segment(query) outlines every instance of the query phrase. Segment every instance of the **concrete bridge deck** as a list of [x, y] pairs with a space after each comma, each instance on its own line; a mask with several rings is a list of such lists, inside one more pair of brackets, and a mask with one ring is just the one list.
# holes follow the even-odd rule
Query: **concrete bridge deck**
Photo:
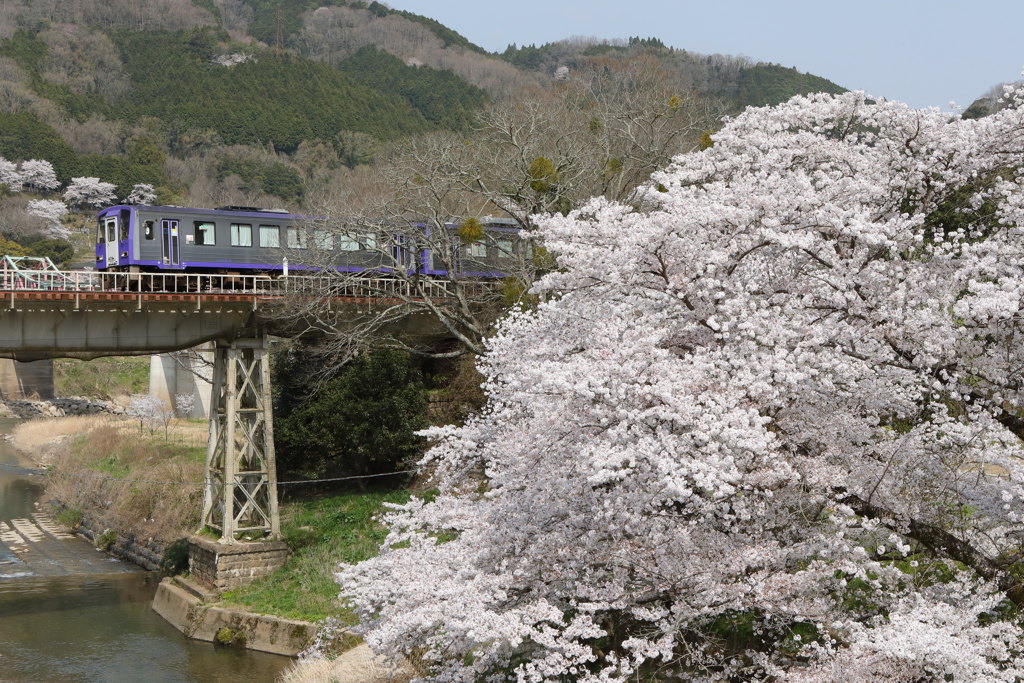
[[[361, 320], [386, 310], [402, 331], [420, 336], [447, 336], [437, 319], [427, 314], [413, 315], [417, 302], [441, 303], [463, 296], [495, 295], [496, 281], [463, 281], [457, 293], [447, 280], [316, 273], [276, 278], [244, 275], [113, 273], [0, 269], [0, 357], [24, 361], [63, 357], [92, 358], [101, 356], [166, 353], [213, 342], [213, 371], [202, 524], [221, 533], [221, 543], [232, 544], [249, 533], [278, 537], [280, 528], [273, 437], [268, 335], [295, 336], [320, 328], [325, 319], [333, 328], [359, 324]], [[0, 534], [14, 542], [28, 538], [34, 524], [18, 519], [20, 525], [0, 527]], [[49, 543], [47, 532], [38, 536]], [[307, 306], [317, 301], [315, 312]]]
[[[455, 297], [448, 282], [384, 277], [349, 277], [310, 274], [273, 279], [265, 276], [226, 275], [101, 273], [90, 271], [40, 271], [24, 278], [0, 274], [0, 357], [25, 361], [61, 357], [91, 358], [106, 355], [139, 355], [187, 349], [209, 341], [222, 342], [266, 335], [293, 336], [303, 332], [302, 318], [293, 314], [312, 299], [325, 300], [339, 319], [360, 317], [378, 308], [425, 300], [449, 300]], [[419, 334], [430, 336], [432, 324], [427, 316], [413, 316], [403, 324]], [[493, 291], [493, 282], [466, 283], [473, 289]]]

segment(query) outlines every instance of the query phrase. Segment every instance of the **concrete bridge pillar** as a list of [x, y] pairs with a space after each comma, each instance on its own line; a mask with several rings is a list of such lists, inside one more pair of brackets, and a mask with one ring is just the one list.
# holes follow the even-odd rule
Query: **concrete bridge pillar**
[[0, 359], [0, 399], [7, 400], [41, 399], [45, 400], [54, 398], [54, 372], [52, 360], [44, 360], [25, 362], [21, 362], [8, 359]]
[[212, 388], [213, 358], [213, 344], [204, 344], [192, 349], [151, 356], [149, 394], [165, 401], [177, 411], [176, 397], [183, 394], [193, 396], [193, 406], [190, 415], [177, 415], [182, 418], [207, 418], [210, 414], [210, 404]]
[[214, 361], [209, 436], [205, 470], [205, 488], [202, 525], [221, 533], [220, 543], [233, 544], [241, 536], [256, 540], [266, 537], [278, 539], [280, 532], [277, 492], [276, 463], [274, 450], [270, 382], [269, 348], [265, 338], [237, 340], [228, 344], [217, 344], [213, 352]]

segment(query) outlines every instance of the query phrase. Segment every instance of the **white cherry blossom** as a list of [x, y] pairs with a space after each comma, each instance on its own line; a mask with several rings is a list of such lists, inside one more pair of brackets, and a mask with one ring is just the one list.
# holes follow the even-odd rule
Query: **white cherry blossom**
[[534, 286], [541, 303], [504, 319], [481, 362], [490, 404], [463, 427], [433, 429], [437, 444], [424, 459], [441, 481], [438, 497], [394, 509], [381, 556], [341, 571], [342, 593], [357, 606], [369, 645], [389, 655], [418, 654], [435, 681], [816, 680], [1018, 680], [1024, 673], [1013, 609], [1024, 603], [1020, 569], [1024, 488], [1024, 346], [1021, 341], [1024, 247], [1024, 115], [1017, 90], [1006, 109], [983, 119], [967, 120], [854, 94], [798, 97], [775, 108], [749, 109], [715, 134], [711, 149], [679, 157], [647, 185], [640, 208], [595, 199], [576, 212], [539, 219], [544, 246], [557, 254], [560, 268]]

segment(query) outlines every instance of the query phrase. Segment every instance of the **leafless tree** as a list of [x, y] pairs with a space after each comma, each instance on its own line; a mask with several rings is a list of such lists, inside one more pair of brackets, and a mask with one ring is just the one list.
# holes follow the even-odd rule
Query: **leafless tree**
[[[327, 357], [342, 362], [369, 345], [393, 346], [432, 356], [482, 352], [491, 325], [507, 307], [523, 300], [543, 252], [529, 244], [534, 214], [567, 211], [595, 194], [629, 202], [636, 187], [673, 156], [695, 148], [702, 132], [714, 126], [721, 111], [700, 98], [678, 93], [654, 59], [637, 58], [626, 71], [606, 69], [598, 61], [590, 71], [573, 73], [567, 81], [487, 109], [471, 133], [442, 132], [414, 139], [378, 161], [376, 193], [348, 192], [341, 188], [325, 188], [321, 196], [307, 198], [311, 214], [321, 217], [304, 227], [305, 236], [282, 244], [282, 255], [290, 264], [317, 267], [320, 280], [308, 290], [297, 285], [289, 311], [292, 321], [323, 338]], [[440, 349], [407, 332], [416, 321], [429, 321], [434, 333], [455, 342], [454, 347]], [[340, 253], [359, 262], [366, 270], [347, 274], [334, 269]], [[378, 302], [358, 309], [337, 303], [341, 297], [363, 297]], [[479, 277], [480, 272], [501, 272], [505, 277]]]
[[130, 86], [130, 80], [124, 72], [117, 48], [103, 32], [90, 30], [83, 26], [64, 24], [43, 31], [38, 35], [47, 47], [46, 55], [41, 61], [40, 67], [45, 80], [65, 86], [74, 93], [81, 94], [94, 92], [108, 99], [116, 98], [127, 93]]

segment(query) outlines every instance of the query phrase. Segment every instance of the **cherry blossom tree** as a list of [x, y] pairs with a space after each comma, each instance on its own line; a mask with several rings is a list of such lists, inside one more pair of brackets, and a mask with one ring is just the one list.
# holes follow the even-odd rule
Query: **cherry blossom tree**
[[49, 191], [55, 190], [61, 185], [51, 163], [45, 160], [32, 159], [24, 161], [20, 164], [20, 181], [25, 188]]
[[[616, 71], [594, 65], [553, 89], [529, 92], [514, 103], [498, 102], [478, 115], [472, 132], [437, 133], [415, 139], [378, 162], [381, 192], [340, 191], [333, 187], [318, 200], [307, 196], [312, 213], [326, 218], [323, 228], [350, 244], [356, 236], [375, 235], [376, 258], [391, 277], [405, 280], [404, 295], [395, 296], [392, 278], [378, 293], [395, 304], [366, 311], [358, 320], [339, 319], [332, 309], [332, 297], [299, 296], [288, 308], [289, 316], [316, 329], [322, 355], [333, 367], [372, 345], [397, 347], [433, 357], [483, 352], [483, 340], [496, 318], [526, 291], [538, 268], [548, 266], [541, 252], [535, 260], [523, 241], [501, 268], [508, 277], [500, 289], [458, 272], [475, 247], [490, 255], [509, 250], [498, 232], [474, 230], [495, 217], [511, 230], [533, 231], [532, 215], [545, 212], [566, 212], [596, 195], [623, 201], [631, 200], [638, 185], [678, 153], [699, 147], [702, 132], [717, 122], [720, 110], [707, 99], [681, 95], [666, 70], [654, 58], [638, 58]], [[432, 254], [436, 268], [448, 274], [426, 278], [403, 262], [407, 252], [393, 247], [408, 240], [409, 224], [419, 225], [415, 240]], [[435, 341], [413, 345], [407, 335], [396, 334], [401, 322], [415, 317], [433, 323], [457, 344], [439, 350]], [[333, 276], [332, 290], [343, 291], [371, 286], [363, 274], [323, 270]], [[310, 252], [304, 249], [295, 256], [308, 262]]]
[[66, 238], [69, 234], [68, 229], [63, 225], [62, 220], [68, 213], [68, 209], [64, 202], [57, 200], [42, 199], [44, 200], [33, 200], [28, 203], [26, 210], [29, 214], [42, 218], [45, 222], [47, 227], [47, 233], [52, 237]]
[[360, 614], [367, 642], [381, 653], [419, 656], [431, 681], [836, 680], [1019, 680], [1024, 674], [1019, 620], [1024, 599], [1024, 377], [1024, 174], [1024, 91], [1017, 90], [1004, 110], [977, 121], [865, 98], [862, 93], [799, 97], [775, 108], [751, 109], [727, 123], [707, 150], [678, 157], [641, 190], [638, 207], [598, 198], [566, 216], [538, 217], [540, 235], [561, 266], [533, 287], [542, 303], [506, 318], [481, 361], [490, 407], [464, 426], [431, 429], [436, 444], [421, 464], [435, 469], [441, 492], [432, 502], [416, 499], [388, 515], [390, 533], [377, 558], [343, 569], [338, 580]]
[[11, 192], [16, 192], [20, 191], [22, 184], [22, 178], [17, 166], [15, 163], [0, 157], [0, 185], [4, 186]]
[[166, 402], [159, 398], [148, 394], [136, 394], [131, 396], [126, 411], [126, 416], [139, 421], [140, 433], [143, 432], [144, 427], [148, 426], [151, 433], [161, 424], [166, 426], [173, 414]]
[[195, 417], [196, 399], [195, 393], [180, 393], [175, 395], [174, 400], [174, 411], [176, 415], [184, 419], [190, 419]]
[[100, 207], [116, 201], [115, 184], [101, 181], [94, 177], [77, 177], [72, 179], [64, 193], [64, 201], [71, 205]]
[[131, 192], [125, 201], [130, 204], [135, 204], [150, 205], [156, 200], [157, 194], [152, 184], [135, 184]]

